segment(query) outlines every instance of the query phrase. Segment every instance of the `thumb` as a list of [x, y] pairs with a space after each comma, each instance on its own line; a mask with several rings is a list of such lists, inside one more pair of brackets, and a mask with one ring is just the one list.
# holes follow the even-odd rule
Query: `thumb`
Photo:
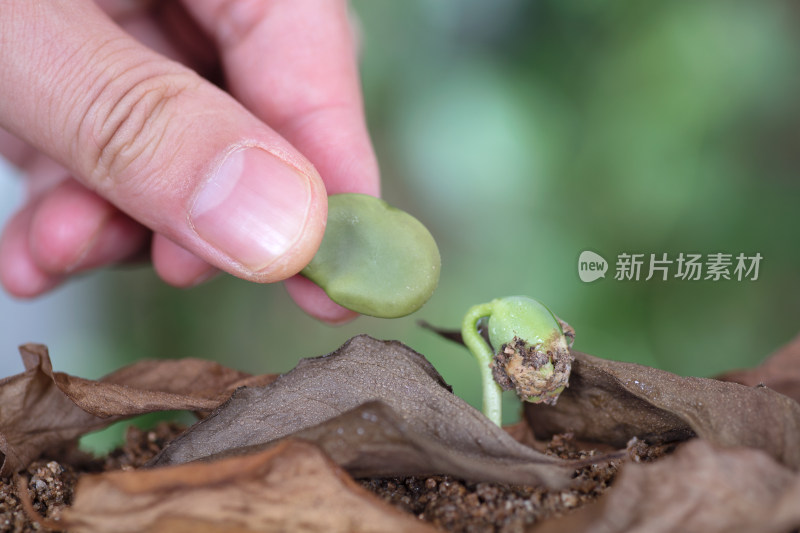
[[51, 156], [73, 172], [75, 178], [136, 220], [173, 241], [213, 265], [249, 280], [270, 282], [286, 278], [301, 270], [316, 252], [322, 237], [326, 216], [326, 190], [313, 166], [279, 135], [255, 118], [231, 97], [182, 66], [140, 45], [115, 25], [90, 1], [16, 1], [0, 6], [0, 35], [4, 35], [0, 64], [0, 125]]

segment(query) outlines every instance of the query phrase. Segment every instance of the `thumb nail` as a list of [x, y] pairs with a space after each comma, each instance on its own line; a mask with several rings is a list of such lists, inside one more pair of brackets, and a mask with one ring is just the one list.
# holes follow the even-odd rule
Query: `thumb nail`
[[303, 233], [311, 200], [310, 179], [299, 171], [263, 149], [250, 147], [231, 152], [213, 176], [198, 193], [190, 213], [190, 219], [197, 234], [204, 240], [253, 273], [262, 271], [293, 246]]

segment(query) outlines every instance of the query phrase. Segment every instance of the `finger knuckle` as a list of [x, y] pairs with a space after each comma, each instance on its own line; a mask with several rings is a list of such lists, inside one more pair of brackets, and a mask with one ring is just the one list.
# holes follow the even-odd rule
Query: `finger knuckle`
[[109, 187], [115, 187], [124, 182], [140, 177], [145, 170], [151, 169], [169, 134], [169, 119], [180, 97], [190, 82], [185, 74], [161, 72], [141, 64], [111, 79], [99, 89], [82, 121], [82, 128], [90, 138], [88, 143], [80, 142], [80, 147], [89, 147], [90, 181], [99, 190]]

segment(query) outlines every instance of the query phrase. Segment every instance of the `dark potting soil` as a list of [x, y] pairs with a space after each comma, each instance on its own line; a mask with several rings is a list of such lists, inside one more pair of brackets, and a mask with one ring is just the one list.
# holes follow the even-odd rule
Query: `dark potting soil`
[[[73, 489], [78, 476], [74, 469], [62, 466], [59, 462], [53, 461], [40, 460], [33, 463], [29, 466], [26, 472], [29, 479], [27, 485], [29, 493], [33, 500], [33, 507], [40, 515], [53, 519], [57, 519], [61, 511], [71, 503]], [[36, 523], [32, 522], [22, 507], [16, 491], [13, 479], [0, 479], [0, 532], [25, 532], [42, 531]]]
[[[131, 470], [143, 465], [160, 451], [166, 444], [184, 431], [187, 427], [174, 423], [161, 423], [147, 432], [132, 425], [126, 430], [126, 442], [103, 458], [95, 458], [83, 453], [70, 452], [66, 458], [58, 461], [50, 460], [38, 460], [31, 464], [25, 472], [27, 479], [27, 485], [33, 506], [40, 516], [51, 519], [57, 519], [62, 511], [72, 503], [72, 494], [80, 474], [116, 470]], [[41, 527], [30, 519], [24, 510], [16, 490], [15, 478], [0, 480], [0, 533], [15, 532], [25, 533], [42, 531]]]
[[[559, 490], [548, 490], [541, 487], [507, 485], [499, 483], [471, 483], [445, 476], [376, 479], [361, 480], [362, 485], [399, 509], [411, 513], [445, 531], [462, 532], [522, 532], [527, 527], [546, 518], [570, 511], [594, 500], [607, 490], [614, 478], [621, 461], [586, 466], [576, 471], [574, 488]], [[547, 453], [566, 459], [588, 459], [598, 452], [581, 450], [569, 435], [555, 435], [547, 446]], [[663, 447], [651, 447], [641, 442], [633, 442], [629, 450], [631, 459], [638, 462], [650, 461], [662, 456], [668, 450]]]
[[[576, 471], [576, 483], [573, 488], [557, 491], [528, 486], [516, 486], [497, 483], [474, 483], [443, 476], [372, 479], [359, 480], [363, 486], [394, 506], [445, 531], [462, 532], [521, 532], [529, 525], [555, 515], [567, 512], [594, 500], [608, 488], [616, 475], [620, 461], [588, 466]], [[154, 428], [146, 431], [132, 426], [127, 431], [126, 442], [103, 458], [98, 459], [74, 453], [64, 460], [58, 461], [44, 459], [32, 463], [27, 470], [27, 486], [35, 510], [46, 518], [57, 519], [61, 512], [72, 503], [72, 492], [81, 473], [137, 469], [160, 451], [164, 445], [184, 431], [185, 427], [174, 423], [161, 423]], [[27, 516], [17, 495], [14, 479], [0, 479], [0, 532], [33, 532], [43, 530]], [[567, 459], [587, 459], [597, 452], [580, 450], [569, 435], [557, 435], [548, 444], [547, 453]], [[636, 461], [651, 461], [663, 455], [666, 450], [637, 443], [630, 447], [630, 457]]]

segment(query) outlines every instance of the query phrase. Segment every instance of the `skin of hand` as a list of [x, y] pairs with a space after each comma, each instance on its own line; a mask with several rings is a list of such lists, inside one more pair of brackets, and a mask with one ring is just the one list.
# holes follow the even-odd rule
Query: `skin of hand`
[[336, 324], [353, 318], [354, 313], [331, 302], [320, 288], [296, 274], [313, 258], [324, 232], [328, 194], [356, 192], [379, 196], [379, 171], [365, 124], [357, 66], [356, 47], [346, 0], [192, 0], [178, 1], [0, 0], [0, 153], [26, 173], [28, 196], [22, 208], [8, 221], [0, 240], [0, 282], [15, 297], [34, 297], [53, 289], [73, 274], [141, 257], [148, 250], [160, 278], [175, 286], [190, 287], [211, 278], [219, 269], [258, 283], [285, 280], [288, 291], [302, 309], [320, 320]]

